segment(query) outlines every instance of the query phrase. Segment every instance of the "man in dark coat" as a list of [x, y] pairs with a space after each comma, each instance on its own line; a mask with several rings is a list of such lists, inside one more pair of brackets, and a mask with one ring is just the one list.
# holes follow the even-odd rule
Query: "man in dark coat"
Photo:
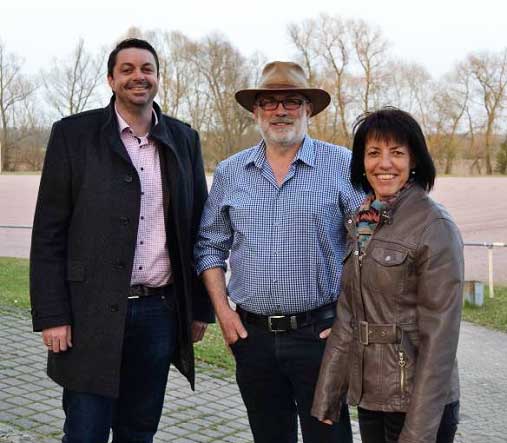
[[169, 367], [171, 362], [194, 384], [194, 361], [192, 343], [201, 339], [208, 323], [214, 320], [207, 293], [197, 279], [192, 260], [192, 249], [207, 191], [198, 134], [180, 121], [163, 115], [154, 100], [158, 89], [159, 63], [155, 49], [145, 40], [129, 39], [119, 43], [108, 58], [108, 81], [114, 94], [109, 106], [64, 118], [54, 124], [49, 142], [41, 180], [34, 222], [31, 252], [31, 299], [34, 331], [42, 331], [42, 338], [48, 349], [48, 375], [63, 387], [63, 405], [66, 416], [63, 443], [107, 443], [111, 427], [114, 443], [152, 443], [161, 414]]

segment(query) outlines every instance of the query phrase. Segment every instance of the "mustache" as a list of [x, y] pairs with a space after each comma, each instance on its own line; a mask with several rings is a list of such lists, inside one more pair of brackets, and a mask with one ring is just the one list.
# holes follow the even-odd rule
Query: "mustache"
[[279, 117], [281, 118], [277, 118], [270, 120], [270, 123], [292, 123], [296, 120], [295, 119], [287, 117]]
[[152, 86], [151, 83], [146, 80], [131, 80], [133, 81], [129, 81], [126, 86], [127, 88], [140, 87], [138, 86], [145, 87], [150, 87]]

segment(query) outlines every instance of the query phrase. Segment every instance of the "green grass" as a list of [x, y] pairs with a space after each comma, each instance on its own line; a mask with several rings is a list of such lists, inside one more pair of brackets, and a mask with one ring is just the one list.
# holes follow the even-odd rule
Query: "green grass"
[[507, 332], [507, 287], [500, 287], [496, 286], [494, 289], [494, 298], [489, 298], [489, 291], [487, 285], [485, 285], [484, 296], [484, 303], [482, 307], [475, 306], [465, 303], [463, 311], [463, 319], [468, 321], [505, 332]]
[[220, 328], [216, 323], [208, 326], [205, 336], [202, 342], [195, 345], [194, 349], [196, 358], [202, 361], [228, 370], [232, 374], [235, 368], [235, 363], [232, 355], [227, 346], [225, 345]]
[[28, 284], [28, 277], [29, 263], [27, 259], [5, 258], [0, 256], [0, 306], [17, 306], [21, 308], [29, 308], [30, 306]]
[[[28, 277], [29, 263], [27, 259], [8, 258], [0, 257], [0, 310], [2, 306], [14, 306], [27, 309], [30, 307], [28, 283]], [[225, 346], [220, 329], [216, 323], [209, 326], [202, 342], [198, 343], [195, 347], [196, 358], [202, 361], [228, 370], [232, 372], [234, 369], [234, 360], [227, 347]]]
[[[26, 309], [30, 307], [28, 292], [28, 259], [4, 258], [0, 257], [0, 306], [15, 306]], [[480, 308], [466, 304], [463, 311], [463, 319], [471, 322], [502, 331], [507, 333], [507, 287], [495, 287], [495, 298], [489, 298], [487, 285], [485, 287], [484, 306]], [[234, 359], [224, 343], [220, 329], [218, 325], [214, 324], [208, 327], [204, 340], [195, 346], [196, 358], [204, 362], [232, 371], [234, 370]]]

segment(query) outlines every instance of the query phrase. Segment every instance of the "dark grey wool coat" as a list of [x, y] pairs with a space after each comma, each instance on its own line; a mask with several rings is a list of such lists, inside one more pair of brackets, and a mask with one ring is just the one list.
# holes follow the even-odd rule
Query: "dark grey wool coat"
[[[119, 136], [113, 98], [108, 107], [81, 113], [62, 119], [54, 124], [49, 142], [40, 185], [32, 237], [30, 278], [33, 327], [35, 331], [66, 324], [72, 324], [73, 347], [66, 352], [48, 355], [48, 375], [59, 384], [69, 389], [114, 397], [118, 395], [122, 346], [129, 288], [137, 235], [141, 190], [139, 177]], [[178, 322], [179, 344], [174, 363], [194, 387], [194, 360], [190, 329], [191, 320], [213, 321], [212, 307], [203, 286], [196, 277], [192, 260], [192, 250], [207, 192], [199, 139], [196, 131], [179, 121], [161, 114], [159, 106], [154, 104], [159, 120], [149, 133], [159, 146], [165, 198], [167, 242], [174, 274], [179, 316]]]

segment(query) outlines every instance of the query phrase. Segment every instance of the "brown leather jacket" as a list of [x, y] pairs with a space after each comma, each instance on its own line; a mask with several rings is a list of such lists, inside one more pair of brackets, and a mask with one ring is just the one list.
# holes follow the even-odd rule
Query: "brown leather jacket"
[[337, 308], [337, 317], [327, 342], [314, 399], [312, 414], [319, 419], [338, 420], [341, 402], [346, 392], [349, 404], [371, 410], [407, 412], [406, 419], [399, 439], [399, 443], [434, 443], [444, 406], [459, 398], [459, 385], [456, 355], [461, 315], [464, 259], [462, 239], [456, 226], [444, 208], [432, 201], [423, 189], [416, 185], [400, 195], [392, 209], [383, 213], [378, 227], [361, 257], [357, 249], [354, 217], [347, 219], [349, 235], [342, 277], [342, 286]]

